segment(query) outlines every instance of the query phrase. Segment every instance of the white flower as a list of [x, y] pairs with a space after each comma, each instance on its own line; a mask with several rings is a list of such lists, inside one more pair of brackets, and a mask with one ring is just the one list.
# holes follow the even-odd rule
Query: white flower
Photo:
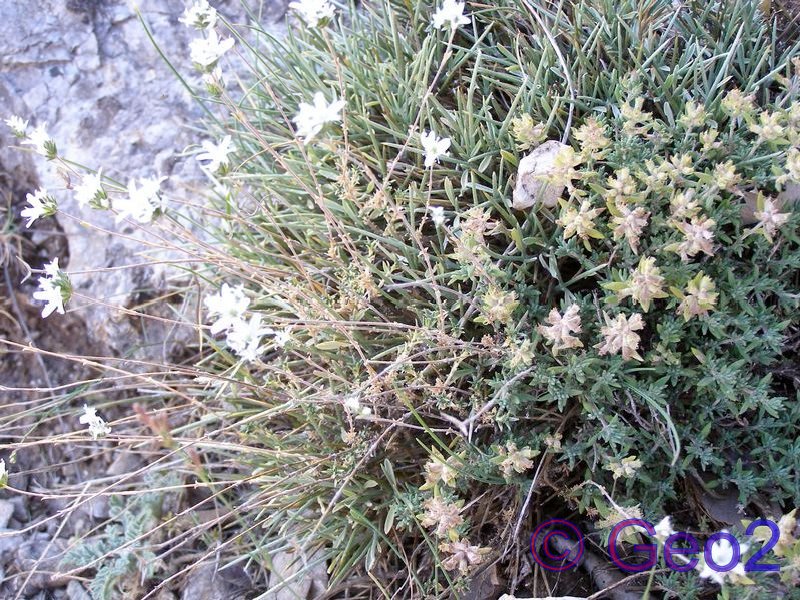
[[217, 19], [217, 12], [214, 8], [210, 6], [207, 0], [198, 0], [191, 6], [186, 9], [179, 21], [189, 27], [193, 27], [199, 30], [212, 29], [216, 23]]
[[2, 459], [0, 459], [0, 486], [4, 486], [6, 483], [7, 475], [7, 471], [5, 461]]
[[167, 177], [158, 178], [140, 178], [138, 188], [134, 179], [130, 179], [127, 190], [128, 195], [114, 201], [114, 207], [118, 212], [116, 220], [119, 222], [128, 216], [141, 223], [149, 223], [159, 205], [163, 208], [163, 204], [159, 198], [160, 185]]
[[4, 120], [6, 124], [11, 130], [14, 135], [19, 138], [25, 138], [28, 124], [28, 120], [22, 120], [20, 116], [13, 115], [8, 118]]
[[79, 419], [79, 423], [88, 425], [89, 429], [89, 432], [94, 440], [107, 435], [111, 432], [111, 428], [107, 425], [103, 419], [96, 414], [96, 409], [84, 405], [84, 414]]
[[59, 257], [55, 257], [51, 262], [44, 265], [43, 269], [47, 277], [56, 280], [65, 275], [61, 270], [59, 264]]
[[102, 178], [99, 171], [97, 174], [85, 174], [80, 184], [75, 187], [75, 198], [80, 207], [84, 207], [88, 205], [99, 208], [106, 206], [106, 201], [107, 197], [102, 185]]
[[464, 2], [460, 2], [456, 0], [444, 0], [442, 6], [433, 14], [432, 24], [434, 28], [441, 29], [445, 27], [445, 24], [449, 22], [450, 29], [454, 30], [461, 25], [465, 25], [470, 23], [471, 19], [463, 14], [465, 6]]
[[282, 331], [276, 332], [275, 331], [273, 340], [275, 344], [279, 347], [283, 348], [286, 344], [292, 340], [291, 332], [291, 328], [287, 328]]
[[357, 417], [361, 416], [364, 417], [371, 414], [371, 409], [368, 407], [362, 406], [360, 402], [360, 397], [356, 392], [345, 397], [343, 404], [348, 413]]
[[229, 50], [234, 46], [234, 39], [230, 38], [220, 39], [215, 30], [211, 29], [208, 33], [208, 38], [196, 38], [189, 45], [191, 61], [203, 70], [207, 70], [214, 67], [218, 60]]
[[425, 153], [425, 167], [432, 167], [438, 161], [439, 157], [447, 155], [451, 142], [450, 138], [438, 138], [434, 132], [427, 131], [421, 135], [421, 143]]
[[272, 333], [271, 329], [261, 327], [261, 315], [252, 315], [249, 321], [241, 319], [234, 323], [227, 336], [226, 342], [229, 347], [245, 361], [255, 361], [262, 351], [260, 347], [263, 336]]
[[[703, 561], [701, 571], [699, 575], [700, 578], [709, 578], [721, 585], [725, 582], [726, 577], [730, 577], [735, 582], [741, 578], [747, 579], [743, 563], [739, 562], [730, 571], [720, 572]], [[711, 556], [714, 563], [718, 567], [723, 567], [727, 565], [732, 561], [733, 555], [733, 547], [729, 540], [722, 538], [713, 543], [711, 549]], [[740, 556], [746, 552], [749, 546], [743, 543], [740, 547]], [[727, 530], [722, 530], [722, 533], [727, 533]]]
[[46, 303], [42, 313], [42, 317], [46, 318], [55, 311], [63, 315], [65, 313], [61, 288], [54, 280], [44, 277], [39, 279], [39, 291], [33, 292], [33, 299], [41, 300]]
[[436, 227], [441, 227], [445, 223], [444, 208], [440, 206], [436, 206], [434, 207], [430, 207], [429, 211], [431, 219]]
[[320, 132], [326, 122], [337, 122], [341, 120], [340, 112], [345, 105], [345, 100], [335, 100], [329, 104], [326, 100], [323, 92], [316, 92], [313, 98], [313, 104], [299, 103], [299, 113], [292, 119], [297, 128], [297, 136], [303, 139], [303, 143], [307, 143]]
[[49, 263], [44, 265], [45, 276], [39, 278], [39, 290], [33, 293], [33, 299], [45, 301], [45, 305], [42, 312], [42, 317], [46, 318], [51, 314], [56, 311], [60, 314], [65, 314], [64, 303], [69, 297], [71, 293], [71, 287], [69, 279], [65, 273], [61, 271], [58, 262], [58, 256]]
[[301, 0], [289, 3], [289, 7], [298, 13], [307, 26], [314, 28], [319, 26], [321, 22], [327, 19], [332, 19], [335, 13], [335, 7], [327, 0]]
[[197, 155], [196, 160], [201, 161], [210, 161], [205, 166], [212, 172], [217, 172], [221, 166], [229, 164], [228, 156], [233, 150], [231, 146], [231, 136], [226, 136], [217, 144], [207, 140], [202, 142], [202, 148], [206, 151]]
[[672, 528], [670, 516], [666, 516], [656, 524], [654, 528], [655, 532], [655, 537], [659, 542], [664, 543], [666, 540], [668, 538], [675, 533]]
[[210, 330], [213, 335], [231, 328], [238, 322], [242, 320], [243, 316], [251, 301], [245, 295], [243, 286], [232, 287], [227, 284], [223, 284], [219, 292], [204, 299], [204, 303], [208, 311], [208, 316], [220, 315], [215, 323], [211, 326]]
[[26, 226], [29, 228], [37, 219], [55, 214], [57, 210], [57, 204], [55, 199], [47, 194], [45, 190], [41, 188], [32, 194], [28, 193], [26, 198], [30, 206], [21, 211], [21, 216], [28, 219]]
[[43, 123], [35, 128], [26, 141], [23, 141], [22, 144], [33, 145], [36, 152], [49, 159], [53, 159], [57, 155], [56, 144], [49, 136], [46, 131], [46, 123]]

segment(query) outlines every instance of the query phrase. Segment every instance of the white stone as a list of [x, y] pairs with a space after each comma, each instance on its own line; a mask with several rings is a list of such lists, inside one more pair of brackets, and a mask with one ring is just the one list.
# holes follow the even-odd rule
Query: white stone
[[565, 186], [555, 186], [544, 181], [543, 177], [549, 174], [553, 168], [556, 155], [567, 146], [555, 140], [551, 140], [543, 143], [522, 159], [519, 164], [516, 184], [511, 205], [513, 209], [522, 210], [530, 208], [539, 202], [546, 207], [551, 208], [556, 206], [558, 200], [564, 192]]

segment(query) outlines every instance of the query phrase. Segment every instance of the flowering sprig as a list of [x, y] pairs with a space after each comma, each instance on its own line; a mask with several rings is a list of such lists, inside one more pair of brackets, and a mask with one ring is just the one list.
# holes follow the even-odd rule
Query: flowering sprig
[[21, 211], [21, 216], [27, 219], [26, 227], [30, 228], [36, 220], [56, 214], [58, 207], [57, 203], [54, 197], [48, 194], [46, 190], [40, 188], [32, 194], [28, 193], [26, 197], [29, 206]]
[[448, 150], [452, 141], [448, 138], [440, 138], [432, 131], [426, 131], [419, 137], [425, 154], [424, 164], [426, 168], [431, 168], [437, 163], [440, 157], [448, 155]]
[[212, 334], [226, 332], [226, 343], [239, 357], [248, 362], [256, 361], [265, 349], [262, 345], [263, 338], [268, 335], [274, 336], [273, 341], [276, 347], [284, 348], [292, 339], [290, 326], [279, 332], [271, 328], [262, 326], [262, 318], [260, 314], [252, 315], [248, 321], [245, 316], [251, 300], [246, 296], [243, 285], [233, 287], [224, 282], [218, 293], [205, 297], [204, 302], [210, 318], [216, 318], [210, 329]]
[[579, 306], [576, 304], [572, 304], [565, 311], [563, 315], [560, 314], [557, 308], [553, 308], [550, 312], [546, 320], [549, 325], [538, 325], [537, 330], [545, 339], [552, 344], [552, 350], [554, 357], [559, 351], [567, 349], [583, 347], [583, 343], [576, 337], [571, 334], [576, 333], [581, 333], [581, 322], [579, 312]]
[[335, 16], [336, 7], [328, 0], [300, 0], [289, 3], [289, 8], [296, 12], [308, 27], [313, 28], [317, 28], [324, 25]]
[[160, 186], [167, 176], [153, 178], [140, 178], [138, 186], [134, 179], [129, 180], [127, 194], [115, 199], [112, 204], [117, 213], [116, 221], [119, 222], [126, 218], [130, 218], [142, 224], [150, 223], [158, 209], [164, 210], [164, 203], [161, 196]]
[[190, 27], [193, 27], [198, 30], [206, 30], [213, 29], [217, 21], [217, 11], [209, 5], [208, 0], [198, 0], [186, 9], [179, 21]]
[[433, 15], [432, 20], [432, 25], [434, 29], [444, 29], [449, 26], [451, 31], [455, 31], [459, 26], [469, 24], [472, 19], [464, 14], [465, 3], [457, 0], [443, 0], [442, 4]]
[[42, 311], [42, 317], [46, 318], [54, 312], [64, 315], [65, 313], [64, 303], [68, 301], [72, 293], [72, 288], [70, 280], [66, 273], [61, 270], [58, 263], [59, 260], [57, 256], [49, 263], [44, 266], [45, 276], [39, 278], [39, 290], [33, 293], [33, 298], [37, 300], [44, 301], [45, 305]]
[[96, 409], [84, 404], [84, 413], [79, 417], [79, 422], [88, 426], [90, 435], [91, 435], [93, 440], [97, 440], [98, 438], [107, 436], [111, 433], [111, 429], [101, 417], [96, 413]]
[[11, 130], [14, 136], [18, 138], [23, 139], [27, 137], [27, 129], [29, 121], [25, 120], [15, 114], [5, 119], [5, 123]]
[[664, 291], [665, 281], [653, 257], [641, 257], [637, 267], [625, 281], [602, 284], [604, 288], [616, 292], [615, 296], [607, 298], [610, 303], [614, 304], [628, 297], [635, 303], [640, 305], [645, 312], [649, 311], [651, 304], [654, 299], [667, 297], [667, 293]]
[[623, 314], [618, 314], [615, 319], [611, 319], [608, 314], [602, 313], [606, 324], [601, 329], [601, 334], [605, 339], [593, 347], [598, 349], [600, 355], [621, 353], [624, 360], [634, 359], [641, 362], [643, 358], [637, 353], [640, 337], [636, 332], [644, 328], [643, 320], [640, 314], [636, 313], [629, 318]]
[[709, 311], [715, 308], [717, 302], [718, 294], [713, 280], [701, 271], [692, 279], [687, 284], [685, 292], [675, 287], [670, 288], [671, 291], [681, 302], [678, 308], [678, 314], [682, 315], [685, 321], [687, 321], [694, 316], [702, 317], [707, 315]]
[[80, 207], [89, 206], [96, 209], [107, 209], [109, 206], [108, 196], [102, 184], [102, 176], [100, 172], [97, 173], [88, 173], [84, 175], [81, 181], [75, 188], [75, 199]]
[[233, 148], [230, 135], [227, 135], [217, 144], [205, 139], [201, 144], [203, 151], [196, 156], [196, 160], [200, 162], [205, 162], [205, 167], [213, 173], [223, 170], [229, 165], [229, 160], [228, 156], [233, 152]]
[[582, 201], [578, 209], [564, 200], [558, 200], [562, 210], [560, 216], [555, 222], [564, 228], [563, 237], [566, 240], [575, 235], [582, 240], [587, 249], [591, 248], [589, 241], [590, 238], [601, 239], [605, 236], [597, 229], [594, 219], [605, 210], [602, 208], [593, 208], [591, 202], [587, 200]]
[[197, 69], [204, 72], [208, 72], [213, 71], [217, 64], [224, 54], [228, 52], [234, 45], [235, 41], [233, 38], [220, 38], [216, 31], [212, 29], [207, 32], [207, 37], [200, 37], [191, 41], [189, 46], [191, 59]]
[[[43, 123], [38, 126], [29, 134], [24, 138], [23, 145], [29, 145], [33, 146], [35, 151], [49, 160], [55, 159], [58, 155], [56, 143], [48, 134], [46, 130], [47, 124]], [[27, 121], [24, 123], [27, 125]]]
[[313, 104], [309, 104], [304, 102], [299, 102], [299, 109], [297, 115], [292, 119], [297, 128], [297, 136], [306, 144], [312, 140], [322, 129], [326, 123], [341, 121], [341, 112], [345, 105], [345, 101], [336, 99], [328, 103], [323, 92], [316, 92], [313, 97]]

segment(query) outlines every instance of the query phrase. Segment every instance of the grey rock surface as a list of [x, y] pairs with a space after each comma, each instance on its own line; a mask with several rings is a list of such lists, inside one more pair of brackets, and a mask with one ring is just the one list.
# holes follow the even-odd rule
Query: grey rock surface
[[180, 600], [241, 600], [245, 598], [244, 590], [249, 582], [245, 577], [236, 577], [239, 573], [226, 573], [227, 570], [218, 570], [213, 563], [203, 563], [194, 568], [189, 574], [187, 584], [184, 588]]

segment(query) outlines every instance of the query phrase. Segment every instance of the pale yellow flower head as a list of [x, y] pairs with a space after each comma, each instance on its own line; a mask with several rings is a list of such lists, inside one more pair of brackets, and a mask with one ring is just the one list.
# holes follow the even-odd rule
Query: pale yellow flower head
[[539, 450], [534, 450], [527, 446], [519, 449], [514, 442], [508, 442], [505, 447], [500, 448], [499, 454], [502, 459], [500, 466], [501, 471], [506, 479], [510, 478], [516, 473], [523, 473], [533, 467], [533, 462], [531, 459], [539, 454]]
[[781, 115], [778, 111], [770, 113], [765, 111], [759, 115], [759, 123], [752, 124], [749, 128], [751, 132], [755, 133], [758, 137], [760, 142], [773, 142], [782, 138], [786, 133], [784, 128], [781, 124]]
[[612, 141], [606, 136], [606, 129], [595, 117], [589, 117], [582, 126], [576, 129], [573, 136], [580, 142], [581, 150], [584, 157], [590, 157], [599, 160], [605, 157]]
[[615, 240], [619, 240], [624, 239], [628, 244], [633, 252], [637, 255], [641, 235], [645, 227], [647, 226], [650, 213], [640, 206], [634, 208], [624, 205], [619, 205], [615, 206], [609, 205], [609, 211], [612, 215], [611, 222], [613, 226], [613, 236]]
[[637, 352], [640, 339], [639, 335], [635, 332], [644, 328], [644, 324], [641, 315], [635, 312], [629, 319], [625, 314], [620, 314], [613, 320], [604, 312], [604, 318], [606, 325], [601, 328], [601, 334], [604, 338], [603, 342], [597, 344], [593, 347], [598, 348], [600, 355], [611, 354], [622, 354], [623, 359], [627, 360], [634, 359], [640, 361], [644, 360]]
[[737, 173], [733, 161], [729, 160], [723, 163], [719, 163], [715, 166], [714, 175], [714, 182], [720, 189], [729, 190], [741, 181], [741, 176]]
[[628, 168], [622, 168], [617, 171], [614, 177], [607, 177], [607, 190], [605, 196], [606, 201], [621, 203], [636, 199], [631, 197], [636, 194], [636, 182], [632, 176]]
[[653, 257], [642, 257], [637, 267], [622, 287], [618, 289], [614, 288], [620, 300], [630, 296], [634, 302], [640, 305], [644, 311], [648, 312], [653, 299], [667, 297], [664, 287], [665, 281], [658, 268]]
[[442, 561], [442, 566], [449, 571], [453, 571], [458, 570], [461, 574], [465, 575], [469, 572], [471, 568], [480, 565], [484, 561], [484, 557], [491, 552], [491, 548], [485, 548], [471, 545], [468, 539], [463, 539], [455, 541], [443, 543], [439, 545], [439, 550], [450, 555], [449, 557]]
[[637, 471], [642, 467], [642, 462], [634, 455], [622, 459], [620, 462], [612, 462], [603, 467], [604, 469], [612, 471], [613, 477], [615, 480], [619, 478], [629, 479], [635, 476]]
[[706, 111], [704, 106], [694, 101], [691, 101], [686, 104], [684, 114], [678, 119], [678, 123], [687, 129], [692, 129], [704, 125], [707, 116]]
[[759, 194], [757, 201], [757, 209], [753, 214], [758, 221], [756, 229], [762, 232], [768, 241], [772, 242], [779, 229], [787, 222], [792, 213], [782, 213], [778, 211], [779, 207], [774, 199]]
[[521, 116], [514, 118], [511, 123], [512, 135], [517, 142], [517, 145], [520, 150], [527, 150], [537, 145], [546, 139], [546, 125], [535, 121], [528, 113]]
[[713, 245], [715, 220], [701, 216], [694, 216], [690, 222], [677, 223], [675, 226], [684, 236], [685, 240], [679, 243], [671, 244], [666, 247], [667, 250], [676, 252], [680, 255], [683, 262], [688, 262], [689, 259], [702, 252], [710, 256], [714, 256]]
[[596, 228], [594, 220], [597, 216], [603, 212], [604, 208], [592, 208], [591, 204], [588, 200], [584, 200], [578, 209], [562, 200], [560, 203], [562, 210], [560, 217], [555, 222], [565, 229], [563, 235], [565, 240], [576, 235], [586, 242], [590, 238], [602, 239], [603, 235]]
[[670, 201], [670, 209], [672, 221], [680, 221], [694, 217], [700, 212], [700, 207], [698, 202], [695, 197], [695, 193], [693, 189], [680, 191], [673, 195]]
[[450, 504], [445, 502], [439, 497], [431, 497], [423, 503], [424, 513], [418, 515], [420, 523], [423, 527], [435, 527], [434, 531], [434, 535], [441, 538], [447, 538], [451, 536], [453, 530], [463, 523], [463, 518], [460, 514], [461, 508], [458, 504]]
[[685, 294], [673, 288], [672, 290], [681, 300], [677, 313], [683, 315], [685, 322], [694, 316], [706, 316], [716, 305], [718, 296], [713, 280], [701, 271], [693, 279], [688, 282], [685, 292]]
[[702, 150], [704, 153], [708, 153], [721, 147], [722, 143], [718, 139], [719, 133], [716, 128], [711, 128], [702, 132], [699, 137], [700, 141], [702, 144]]
[[559, 313], [558, 309], [553, 308], [545, 321], [550, 325], [538, 325], [537, 330], [546, 340], [552, 344], [552, 351], [555, 356], [559, 351], [571, 348], [583, 347], [582, 341], [570, 334], [581, 332], [581, 324], [578, 304], [572, 304], [565, 312], [563, 316]]
[[642, 110], [644, 98], [640, 96], [635, 100], [633, 105], [626, 103], [620, 107], [620, 113], [623, 119], [623, 132], [627, 135], [641, 135], [646, 134], [651, 127], [653, 118], [652, 114], [646, 111]]
[[745, 96], [737, 87], [729, 92], [721, 102], [721, 106], [724, 112], [732, 118], [740, 118], [752, 113], [755, 109], [755, 97], [752, 95]]
[[516, 292], [512, 291], [504, 291], [496, 286], [491, 286], [482, 298], [482, 311], [483, 320], [488, 324], [503, 324], [509, 322], [514, 311], [519, 305]]

